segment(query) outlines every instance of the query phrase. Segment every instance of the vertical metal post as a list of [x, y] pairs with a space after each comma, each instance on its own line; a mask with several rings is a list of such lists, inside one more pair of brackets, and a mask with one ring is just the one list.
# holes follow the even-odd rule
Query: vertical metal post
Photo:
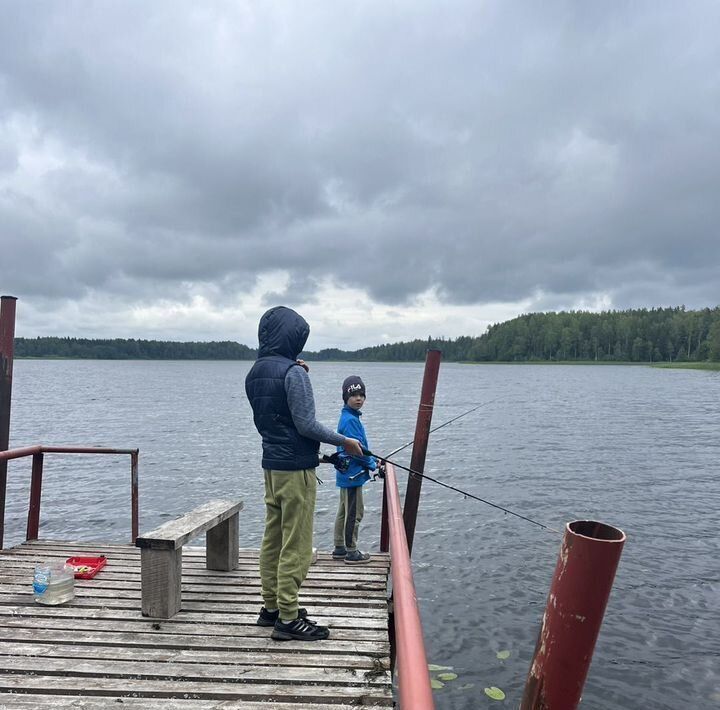
[[[0, 451], [8, 450], [9, 446], [9, 440], [14, 344], [16, 306], [16, 298], [11, 296], [1, 296], [0, 301]], [[0, 549], [3, 548], [4, 540], [5, 510], [7, 479], [7, 461], [0, 461]]]
[[39, 525], [42, 485], [44, 454], [42, 453], [33, 454], [29, 508], [28, 513], [26, 537], [27, 540], [37, 540], [39, 533]]
[[138, 465], [139, 451], [136, 449], [131, 455], [131, 542], [134, 544], [139, 533], [138, 493]]
[[578, 706], [616, 571], [626, 537], [622, 530], [596, 521], [576, 521], [567, 524], [538, 639], [519, 710], [574, 710]]
[[383, 480], [382, 509], [381, 516], [380, 548], [380, 552], [389, 552], [389, 531], [388, 514], [387, 491], [387, 485], [386, 480], [384, 477]]
[[[424, 468], [435, 397], [439, 368], [442, 355], [441, 350], [429, 349], [427, 353], [420, 402], [417, 419], [410, 468], [420, 473], [424, 473]], [[403, 515], [409, 553], [411, 554], [412, 550], [417, 514], [422, 483], [422, 478], [409, 473], [404, 503]]]

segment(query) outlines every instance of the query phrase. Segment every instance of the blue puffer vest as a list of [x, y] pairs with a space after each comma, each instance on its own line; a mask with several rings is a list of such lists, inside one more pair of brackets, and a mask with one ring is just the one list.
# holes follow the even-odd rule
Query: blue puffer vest
[[283, 307], [276, 307], [264, 314], [260, 321], [258, 358], [245, 379], [245, 389], [253, 411], [254, 423], [262, 438], [263, 455], [262, 462], [263, 468], [278, 470], [293, 470], [315, 468], [318, 464], [319, 442], [300, 435], [293, 422], [287, 400], [284, 382], [288, 369], [296, 365], [295, 361], [307, 340], [309, 327], [302, 317], [293, 310]]

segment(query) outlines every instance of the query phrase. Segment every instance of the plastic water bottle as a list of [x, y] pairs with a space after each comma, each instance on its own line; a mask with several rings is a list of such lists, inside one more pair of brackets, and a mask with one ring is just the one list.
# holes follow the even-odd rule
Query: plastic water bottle
[[54, 562], [46, 564], [40, 564], [35, 567], [33, 586], [34, 599], [38, 604], [55, 605], [64, 603], [74, 598], [74, 569], [71, 565], [61, 562]]

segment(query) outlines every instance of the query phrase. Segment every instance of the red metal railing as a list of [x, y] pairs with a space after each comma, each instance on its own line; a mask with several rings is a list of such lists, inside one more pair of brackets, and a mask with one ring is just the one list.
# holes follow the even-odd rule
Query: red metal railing
[[408, 544], [395, 471], [391, 463], [386, 463], [383, 512], [387, 514], [387, 527], [390, 547], [394, 610], [394, 643], [398, 684], [399, 706], [404, 710], [431, 710], [435, 708], [431, 687], [427, 660], [413, 577]]
[[[139, 522], [138, 509], [138, 467], [139, 449], [124, 449], [89, 447], [55, 446], [34, 446], [0, 451], [0, 462], [31, 456], [33, 457], [26, 540], [34, 540], [38, 539], [44, 455], [46, 453], [77, 454], [113, 454], [130, 455], [131, 459], [131, 541], [134, 543], [138, 535]], [[0, 522], [4, 528], [4, 508], [0, 512], [1, 518]]]

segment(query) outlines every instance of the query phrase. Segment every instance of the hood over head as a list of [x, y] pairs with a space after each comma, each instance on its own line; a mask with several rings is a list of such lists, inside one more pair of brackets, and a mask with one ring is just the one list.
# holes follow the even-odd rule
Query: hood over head
[[259, 346], [258, 357], [263, 357], [271, 355], [280, 355], [295, 360], [303, 349], [309, 336], [310, 328], [305, 319], [292, 309], [284, 306], [277, 306], [266, 311], [260, 319], [258, 331]]

